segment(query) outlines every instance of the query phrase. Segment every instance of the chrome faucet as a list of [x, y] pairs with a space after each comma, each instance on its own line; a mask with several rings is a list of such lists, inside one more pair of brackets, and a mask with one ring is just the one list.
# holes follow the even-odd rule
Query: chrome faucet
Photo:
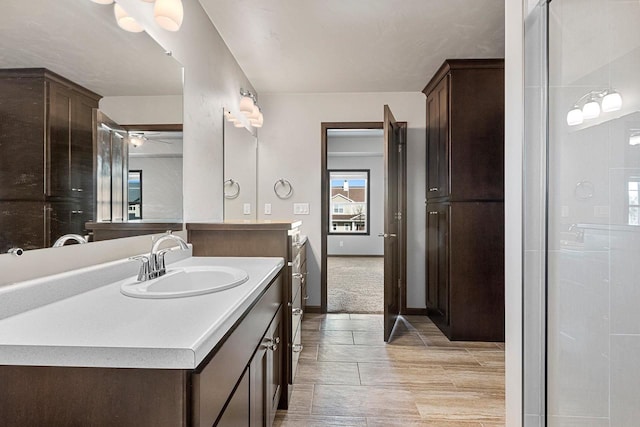
[[159, 246], [166, 241], [172, 240], [178, 243], [180, 249], [185, 250], [189, 249], [187, 242], [180, 237], [172, 234], [171, 231], [167, 231], [166, 233], [158, 238], [154, 238], [151, 250], [148, 256], [136, 256], [129, 259], [141, 261], [140, 269], [137, 278], [138, 281], [144, 281], [163, 276], [166, 272], [165, 262], [164, 258], [166, 253], [174, 249], [175, 248], [168, 248], [159, 250]]
[[71, 240], [75, 241], [80, 244], [84, 244], [89, 242], [82, 236], [77, 234], [65, 234], [56, 240], [52, 247], [59, 247], [64, 246], [66, 242]]

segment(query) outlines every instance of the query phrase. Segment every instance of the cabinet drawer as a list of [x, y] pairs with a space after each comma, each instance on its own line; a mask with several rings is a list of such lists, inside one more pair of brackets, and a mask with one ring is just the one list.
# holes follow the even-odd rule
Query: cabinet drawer
[[192, 406], [193, 416], [193, 425], [200, 427], [209, 427], [213, 425], [218, 417], [232, 392], [238, 380], [242, 375], [252, 356], [281, 304], [282, 294], [282, 280], [280, 274], [245, 317], [238, 321], [236, 329], [218, 344], [212, 359], [200, 366], [192, 376], [193, 402]]

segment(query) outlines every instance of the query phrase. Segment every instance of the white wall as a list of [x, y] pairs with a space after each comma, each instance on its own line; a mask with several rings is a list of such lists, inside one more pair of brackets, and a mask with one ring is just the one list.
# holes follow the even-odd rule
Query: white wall
[[[383, 137], [337, 137], [329, 136], [327, 143], [327, 149], [328, 153], [327, 164], [328, 169], [350, 170], [349, 169], [369, 170], [369, 235], [329, 235], [327, 239], [327, 255], [356, 255], [379, 256], [384, 255], [384, 240], [377, 235], [384, 232], [384, 170]], [[362, 153], [362, 156], [339, 156], [340, 152], [355, 153]]]
[[119, 124], [123, 125], [142, 124], [179, 124], [183, 123], [183, 97], [181, 93], [176, 95], [154, 96], [127, 96], [105, 97], [100, 100], [99, 109], [114, 121]]
[[506, 425], [511, 427], [522, 426], [522, 312], [522, 206], [524, 109], [523, 45], [524, 41], [523, 30], [524, 24], [523, 1], [505, 0], [505, 312], [506, 316], [505, 329], [506, 397]]
[[[320, 212], [321, 196], [321, 122], [383, 121], [383, 104], [388, 104], [397, 120], [408, 122], [408, 142], [407, 146], [408, 172], [407, 178], [408, 184], [408, 255], [407, 306], [413, 308], [425, 308], [425, 268], [424, 264], [425, 242], [425, 129], [426, 119], [424, 95], [420, 92], [403, 92], [399, 93], [334, 93], [312, 94], [261, 94], [260, 102], [265, 112], [265, 123], [259, 134], [259, 161], [258, 174], [259, 219], [294, 219], [303, 221], [302, 232], [308, 235], [310, 248], [308, 255], [310, 305], [320, 305], [321, 218]], [[294, 193], [290, 199], [280, 201], [273, 192], [273, 183], [280, 178], [288, 179], [293, 185]], [[310, 206], [310, 215], [293, 215], [293, 204], [297, 202], [308, 202]], [[272, 216], [262, 214], [264, 203], [272, 203]]]

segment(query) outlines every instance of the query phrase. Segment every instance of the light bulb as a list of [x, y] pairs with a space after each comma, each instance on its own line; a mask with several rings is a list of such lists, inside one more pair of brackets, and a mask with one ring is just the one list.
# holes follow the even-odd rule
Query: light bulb
[[254, 121], [252, 121], [252, 125], [257, 128], [261, 128], [263, 125], [263, 115], [261, 111], [259, 114], [259, 117]]
[[244, 96], [241, 98], [240, 105], [240, 111], [246, 115], [248, 116], [248, 115], [252, 114], [254, 106], [254, 103], [252, 98], [248, 96]]
[[620, 110], [622, 106], [622, 96], [617, 92], [613, 91], [606, 94], [602, 100], [602, 112], [610, 112]]
[[154, 7], [154, 16], [155, 20], [159, 26], [166, 30], [175, 32], [179, 30], [182, 24], [184, 13], [182, 2], [181, 0], [157, 0]]
[[583, 107], [582, 112], [584, 120], [585, 119], [592, 119], [596, 118], [600, 115], [600, 111], [601, 111], [599, 103], [593, 99], [590, 99]]
[[245, 127], [245, 125], [240, 121], [235, 121], [237, 122], [233, 122], [234, 127], [239, 128]]
[[131, 136], [129, 140], [131, 144], [135, 147], [139, 147], [145, 143], [144, 138], [143, 138], [139, 136]]
[[247, 116], [250, 120], [257, 120], [259, 116], [260, 112], [259, 107], [258, 109], [257, 105], [254, 105], [252, 112]]
[[114, 12], [116, 20], [119, 26], [126, 31], [131, 32], [138, 33], [144, 31], [143, 27], [135, 21], [135, 19], [128, 15], [126, 11], [117, 3], [114, 6]]
[[95, 3], [105, 5], [113, 4], [114, 0], [90, 0], [93, 1]]
[[577, 106], [574, 106], [573, 109], [568, 112], [567, 117], [567, 123], [569, 126], [573, 126], [578, 125], [583, 123], [583, 113], [581, 109]]
[[232, 123], [236, 122], [237, 120], [230, 111], [225, 111], [225, 116], [228, 121]]

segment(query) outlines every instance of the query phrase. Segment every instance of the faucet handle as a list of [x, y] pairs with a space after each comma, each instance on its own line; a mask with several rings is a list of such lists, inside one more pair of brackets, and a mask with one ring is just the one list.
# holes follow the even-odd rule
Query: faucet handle
[[138, 274], [137, 279], [139, 282], [148, 280], [150, 275], [151, 268], [150, 264], [149, 257], [145, 255], [140, 255], [138, 256], [130, 257], [129, 260], [136, 260], [141, 262], [140, 268]]
[[166, 273], [165, 258], [166, 253], [173, 251], [173, 248], [167, 248], [157, 252], [155, 261], [156, 263], [155, 267], [157, 275], [160, 276], [164, 275]]

